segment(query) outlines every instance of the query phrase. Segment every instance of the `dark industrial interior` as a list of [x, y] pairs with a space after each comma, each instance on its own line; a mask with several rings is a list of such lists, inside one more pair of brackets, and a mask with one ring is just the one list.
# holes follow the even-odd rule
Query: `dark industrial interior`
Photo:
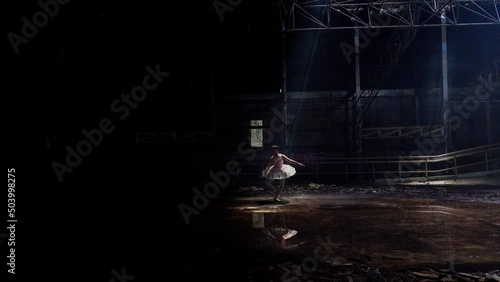
[[[15, 264], [10, 264], [12, 228], [0, 231], [5, 281], [97, 281], [500, 281], [500, 2], [496, 0], [402, 0], [386, 1], [278, 0], [140, 1], [89, 1], [43, 0], [6, 3], [5, 61], [7, 129], [4, 141], [9, 178], [16, 178], [15, 189], [3, 194], [15, 200], [15, 217], [6, 215], [7, 227], [15, 221]], [[285, 179], [280, 201], [276, 201], [277, 180], [267, 186], [263, 174], [273, 153], [271, 145], [279, 145], [279, 152], [305, 166], [293, 165], [296, 173]]]

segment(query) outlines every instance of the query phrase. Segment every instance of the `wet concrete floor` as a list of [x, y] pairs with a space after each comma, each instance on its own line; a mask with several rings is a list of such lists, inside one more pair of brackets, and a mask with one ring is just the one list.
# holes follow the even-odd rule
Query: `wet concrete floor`
[[253, 267], [286, 263], [300, 267], [302, 273], [318, 272], [322, 265], [336, 266], [349, 265], [355, 262], [365, 263], [375, 268], [388, 269], [399, 269], [426, 266], [466, 273], [488, 272], [500, 268], [500, 204], [496, 202], [477, 202], [417, 197], [408, 198], [379, 195], [353, 195], [285, 193], [282, 203], [274, 202], [271, 193], [262, 192], [249, 195], [236, 196], [214, 204], [203, 216], [190, 227], [211, 239], [215, 252], [231, 252], [234, 256], [247, 254], [247, 271], [251, 273]]
[[[488, 265], [500, 262], [500, 208], [498, 204], [478, 203], [444, 202], [432, 199], [373, 198], [361, 198], [308, 195], [285, 198], [283, 203], [276, 204], [263, 197], [253, 197], [236, 199], [222, 207], [226, 210], [225, 217], [222, 222], [226, 226], [231, 226], [240, 235], [238, 244], [243, 243], [254, 248], [285, 250], [318, 260], [327, 260], [339, 264], [345, 263], [348, 259], [364, 258], [376, 267], [400, 267], [427, 264], [438, 264], [452, 268], [456, 265], [471, 263]], [[278, 237], [274, 240], [266, 234], [274, 229], [291, 229], [298, 233], [286, 240]]]

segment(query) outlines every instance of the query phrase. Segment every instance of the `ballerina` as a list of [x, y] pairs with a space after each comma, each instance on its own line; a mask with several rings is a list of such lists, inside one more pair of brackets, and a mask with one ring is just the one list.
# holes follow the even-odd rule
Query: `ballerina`
[[[290, 165], [284, 163], [284, 161], [303, 167], [305, 167], [305, 165], [290, 158], [283, 154], [279, 153], [279, 146], [272, 145], [273, 153], [267, 166], [262, 172], [262, 175], [265, 179], [265, 185], [275, 191], [274, 201], [281, 202], [281, 194], [284, 188], [286, 179], [291, 177], [291, 176], [295, 175], [296, 171], [294, 167]], [[274, 180], [279, 180], [279, 185], [278, 189], [275, 189], [271, 182]]]

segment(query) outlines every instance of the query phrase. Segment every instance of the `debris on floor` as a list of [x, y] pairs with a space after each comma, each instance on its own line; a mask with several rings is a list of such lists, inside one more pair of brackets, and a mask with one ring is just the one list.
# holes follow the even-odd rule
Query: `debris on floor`
[[[500, 191], [491, 187], [485, 187], [477, 186], [465, 188], [452, 186], [448, 187], [427, 185], [414, 186], [406, 185], [390, 185], [386, 186], [374, 185], [346, 184], [344, 185], [312, 183], [299, 183], [287, 184], [282, 194], [285, 195], [331, 194], [344, 195], [358, 195], [375, 196], [394, 197], [417, 198], [444, 199], [458, 201], [473, 202], [496, 203], [500, 203]], [[253, 186], [247, 187], [239, 187], [236, 191], [237, 196], [251, 196], [260, 195], [269, 191], [261, 187]]]
[[262, 266], [249, 269], [249, 281], [278, 281], [282, 282], [301, 281], [387, 281], [394, 281], [394, 282], [407, 281], [499, 281], [500, 270], [497, 270], [485, 273], [474, 273], [472, 274], [428, 267], [419, 267], [395, 270], [381, 269], [363, 263], [357, 262], [347, 263], [336, 265], [329, 265], [325, 263], [317, 266], [316, 268], [312, 269], [307, 266], [294, 264], [291, 262], [286, 262], [269, 266]]

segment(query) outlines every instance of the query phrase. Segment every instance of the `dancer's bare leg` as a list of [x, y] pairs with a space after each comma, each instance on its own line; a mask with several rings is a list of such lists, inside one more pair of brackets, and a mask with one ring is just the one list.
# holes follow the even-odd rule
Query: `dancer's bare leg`
[[281, 192], [283, 191], [285, 184], [285, 179], [280, 179], [279, 182], [279, 187], [276, 194], [275, 200], [277, 201], [281, 201]]
[[272, 186], [272, 181], [268, 179], [265, 179], [264, 182], [265, 186], [269, 189], [274, 193], [276, 193], [276, 189], [275, 188], [273, 184]]

